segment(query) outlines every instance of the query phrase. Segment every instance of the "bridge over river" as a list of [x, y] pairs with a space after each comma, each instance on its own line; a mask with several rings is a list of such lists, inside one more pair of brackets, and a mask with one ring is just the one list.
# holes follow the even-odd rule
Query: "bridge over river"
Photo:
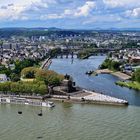
[[[55, 55], [57, 56], [54, 57], [59, 58], [57, 57], [64, 58], [73, 58], [74, 56], [74, 54], [77, 58], [79, 54], [82, 50], [83, 52], [83, 48], [76, 48], [78, 49], [74, 48], [72, 49], [65, 49], [61, 50], [61, 53]], [[122, 48], [113, 48], [107, 47], [109, 48], [93, 48], [93, 52], [89, 53], [86, 55], [84, 55], [86, 56], [82, 58], [84, 59], [91, 57], [89, 56], [100, 54], [105, 54], [112, 51], [117, 51], [121, 49]]]

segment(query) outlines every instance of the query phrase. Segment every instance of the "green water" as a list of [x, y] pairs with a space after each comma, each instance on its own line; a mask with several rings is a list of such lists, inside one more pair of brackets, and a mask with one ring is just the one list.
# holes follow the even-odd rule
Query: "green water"
[[[87, 89], [94, 90], [101, 92], [105, 94], [124, 99], [128, 100], [131, 105], [127, 107], [121, 106], [108, 106], [89, 104], [75, 104], [55, 102], [56, 106], [54, 109], [43, 108], [43, 115], [44, 116], [40, 117], [36, 114], [40, 113], [40, 107], [34, 107], [21, 105], [4, 105], [0, 104], [0, 140], [140, 140], [140, 93], [129, 89], [120, 87], [115, 85], [115, 81], [119, 79], [110, 75], [98, 75], [97, 77], [89, 76], [85, 75], [85, 72], [92, 69], [97, 68], [105, 58], [100, 56], [98, 57], [94, 57], [90, 59], [81, 61], [83, 60], [75, 59], [72, 64], [71, 59], [54, 59], [50, 69], [54, 70], [63, 74], [67, 73], [68, 74], [72, 75], [77, 85]], [[24, 111], [22, 115], [18, 115], [18, 110]]]
[[[55, 102], [56, 107], [52, 109], [47, 108], [43, 108], [43, 115], [44, 116], [40, 117], [36, 114], [40, 112], [40, 107], [34, 107], [22, 105], [21, 106], [4, 104], [6, 105], [0, 105], [0, 140], [35, 140], [39, 139], [44, 140], [140, 140], [140, 107], [132, 106], [124, 107], [112, 106], [108, 106], [89, 104], [79, 104], [63, 103]], [[24, 114], [20, 115], [17, 112], [18, 110], [22, 110]]]

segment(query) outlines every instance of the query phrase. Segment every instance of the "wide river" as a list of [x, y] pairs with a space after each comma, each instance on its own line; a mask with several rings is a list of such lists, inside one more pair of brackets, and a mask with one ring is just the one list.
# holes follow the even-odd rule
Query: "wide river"
[[[77, 84], [79, 86], [87, 89], [94, 90], [113, 96], [125, 99], [129, 101], [131, 105], [127, 106], [115, 106], [103, 105], [85, 104], [81, 104], [65, 103], [55, 102], [56, 107], [52, 109], [47, 108], [43, 108], [43, 115], [44, 116], [40, 117], [36, 114], [40, 112], [41, 107], [34, 107], [22, 105], [18, 105], [0, 104], [0, 140], [35, 140], [39, 139], [44, 140], [140, 140], [140, 92], [138, 92], [117, 86], [113, 83], [119, 79], [115, 76], [107, 75], [100, 75], [96, 77], [89, 77], [84, 74], [88, 70], [96, 69], [102, 62], [106, 58], [103, 56], [90, 57], [92, 58], [86, 60], [82, 60], [74, 59], [73, 61], [70, 59], [54, 59], [50, 69], [54, 70], [60, 73], [64, 74], [66, 73], [72, 75], [74, 80]], [[18, 116], [18, 110], [22, 110], [23, 114]]]
[[95, 91], [104, 93], [104, 94], [127, 100], [132, 105], [140, 106], [140, 92], [123, 87], [118, 86], [114, 83], [119, 80], [121, 80], [117, 77], [112, 75], [106, 74], [101, 74], [97, 76], [89, 76], [85, 74], [86, 72], [86, 71], [99, 69], [98, 68], [99, 66], [104, 61], [106, 57], [104, 56], [93, 56], [88, 59], [82, 60], [77, 59], [73, 59], [73, 62], [71, 58], [67, 59], [53, 59], [53, 62], [50, 68], [52, 70], [54, 70], [62, 74], [66, 74], [66, 73], [71, 75], [76, 83], [77, 86], [87, 89], [91, 90], [95, 90]]

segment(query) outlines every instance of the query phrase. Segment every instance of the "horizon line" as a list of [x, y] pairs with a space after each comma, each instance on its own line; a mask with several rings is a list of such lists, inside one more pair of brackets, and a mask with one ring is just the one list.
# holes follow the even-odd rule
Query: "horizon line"
[[107, 28], [99, 28], [101, 27], [93, 28], [86, 28], [88, 29], [84, 28], [78, 28], [80, 29], [74, 28], [67, 28], [53, 27], [44, 27], [40, 26], [39, 28], [39, 26], [33, 27], [26, 27], [22, 26], [24, 27], [20, 26], [14, 27], [15, 26], [11, 27], [13, 26], [9, 27], [0, 27], [0, 29], [11, 29], [9, 28], [14, 29], [14, 28], [17, 29], [15, 28], [19, 29], [17, 28], [31, 29], [38, 29], [36, 28], [40, 29], [38, 28], [47, 29], [54, 29], [58, 30], [56, 29], [61, 30], [140, 30], [140, 28], [132, 28], [134, 27], [126, 28], [117, 28], [113, 27]]

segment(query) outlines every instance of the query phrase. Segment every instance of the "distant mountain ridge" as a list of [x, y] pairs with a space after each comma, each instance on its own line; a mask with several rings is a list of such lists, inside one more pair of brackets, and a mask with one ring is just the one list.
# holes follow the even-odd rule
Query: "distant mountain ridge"
[[83, 30], [88, 31], [97, 31], [95, 30], [100, 31], [140, 31], [140, 28], [108, 28], [104, 29], [106, 28], [102, 28], [88, 29], [63, 29], [55, 27], [34, 27], [30, 28], [26, 27], [3, 27], [5, 28], [0, 28], [0, 30], [22, 30], [20, 31], [24, 30], [28, 30], [29, 31], [33, 30], [48, 31], [46, 30], [51, 31], [85, 31]]
[[0, 28], [0, 37], [5, 37], [3, 38], [8, 37], [6, 38], [13, 36], [24, 36], [28, 37], [35, 36], [49, 36], [53, 35], [56, 36], [62, 36], [60, 35], [67, 36], [82, 35], [86, 36], [92, 34], [96, 32], [102, 33], [105, 32], [105, 33], [107, 32], [111, 33], [124, 32], [140, 32], [140, 29], [138, 28], [129, 28], [121, 29], [115, 28], [105, 29], [97, 28], [93, 30], [92, 28], [92, 30], [86, 29], [88, 30], [84, 29], [62, 29], [54, 27], [46, 28], [42, 27], [32, 28], [16, 27], [10, 27], [8, 28]]
[[0, 28], [0, 30], [43, 30], [41, 31], [46, 30], [61, 30], [61, 29], [53, 27], [49, 28], [39, 27], [32, 28], [20, 27], [6, 27], [4, 28]]

